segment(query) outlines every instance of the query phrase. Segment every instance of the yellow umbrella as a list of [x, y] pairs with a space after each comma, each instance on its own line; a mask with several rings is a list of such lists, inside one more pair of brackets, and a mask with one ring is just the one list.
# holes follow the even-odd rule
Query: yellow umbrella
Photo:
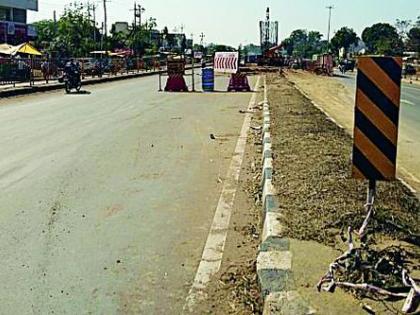
[[42, 54], [35, 48], [30, 44], [28, 43], [24, 43], [18, 46], [17, 47], [16, 53], [22, 53], [30, 55], [41, 56]]

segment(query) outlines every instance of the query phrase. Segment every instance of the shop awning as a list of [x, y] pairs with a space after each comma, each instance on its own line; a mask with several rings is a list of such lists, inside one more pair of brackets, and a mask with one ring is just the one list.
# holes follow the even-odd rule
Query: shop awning
[[0, 44], [0, 54], [8, 55], [12, 55], [12, 54], [14, 50], [14, 46], [7, 44]]
[[19, 53], [30, 55], [41, 56], [42, 54], [35, 48], [30, 44], [28, 43], [24, 43], [16, 46], [14, 46], [7, 44], [0, 44], [0, 54], [11, 55], [11, 56], [15, 55]]
[[34, 47], [30, 44], [28, 43], [24, 43], [15, 47], [17, 47], [17, 49], [16, 53], [21, 53], [31, 55], [40, 56], [43, 54], [40, 52]]

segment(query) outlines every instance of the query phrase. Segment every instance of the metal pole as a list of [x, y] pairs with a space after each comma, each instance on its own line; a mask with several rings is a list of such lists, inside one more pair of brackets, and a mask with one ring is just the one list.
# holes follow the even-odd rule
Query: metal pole
[[191, 49], [192, 65], [192, 92], [195, 92], [195, 78], [194, 63], [194, 59], [193, 42], [193, 34], [191, 34], [191, 42], [192, 44]]
[[105, 37], [106, 39], [107, 37], [107, 0], [103, 0], [104, 16], [104, 27], [105, 33], [104, 31]]
[[374, 180], [370, 180], [369, 183], [368, 191], [367, 196], [367, 204], [368, 206], [372, 206], [375, 200], [376, 194], [376, 181]]
[[328, 26], [327, 41], [329, 44], [330, 40], [330, 35], [331, 25], [331, 21], [332, 9], [334, 9], [334, 7], [332, 6], [328, 6], [326, 7], [329, 11], [329, 17]]

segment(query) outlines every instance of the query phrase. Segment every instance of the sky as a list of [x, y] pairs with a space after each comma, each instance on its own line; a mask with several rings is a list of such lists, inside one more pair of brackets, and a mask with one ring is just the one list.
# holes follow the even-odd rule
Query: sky
[[[264, 20], [266, 8], [270, 7], [272, 20], [278, 21], [280, 30], [279, 37], [280, 41], [285, 38], [295, 29], [317, 30], [326, 36], [328, 25], [328, 13], [327, 6], [333, 5], [331, 28], [332, 34], [343, 26], [351, 27], [360, 35], [364, 28], [378, 22], [395, 23], [396, 19], [409, 20], [415, 21], [420, 14], [420, 0], [277, 0], [137, 0], [145, 9], [144, 18], [153, 17], [157, 19], [158, 28], [162, 30], [165, 25], [171, 30], [184, 26], [184, 32], [189, 35], [193, 34], [194, 41], [199, 41], [199, 34], [205, 33], [204, 43], [210, 42], [231, 45], [236, 47], [240, 44], [259, 43], [259, 20]], [[133, 14], [131, 10], [134, 4], [134, 0], [107, 0], [109, 28], [114, 21], [133, 21]], [[29, 12], [29, 22], [52, 17], [55, 9], [60, 16], [63, 11], [64, 6], [73, 1], [67, 0], [39, 0], [39, 12]], [[103, 0], [89, 0], [98, 5], [97, 18], [101, 22], [103, 18]]]

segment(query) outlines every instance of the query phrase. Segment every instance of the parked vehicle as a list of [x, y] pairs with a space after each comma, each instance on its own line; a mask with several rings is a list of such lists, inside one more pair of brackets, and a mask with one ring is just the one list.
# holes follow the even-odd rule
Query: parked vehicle
[[355, 66], [355, 61], [353, 60], [347, 59], [343, 59], [345, 60], [341, 60], [339, 64], [339, 69], [343, 74], [347, 71], [352, 71], [353, 73]]
[[404, 76], [409, 75], [415, 75], [416, 73], [416, 69], [413, 65], [407, 64], [405, 64], [403, 68], [403, 74]]
[[321, 75], [326, 75], [331, 76], [333, 73], [333, 65], [334, 67], [333, 56], [330, 54], [324, 54], [317, 56], [317, 58], [316, 65], [314, 70], [316, 74]]

